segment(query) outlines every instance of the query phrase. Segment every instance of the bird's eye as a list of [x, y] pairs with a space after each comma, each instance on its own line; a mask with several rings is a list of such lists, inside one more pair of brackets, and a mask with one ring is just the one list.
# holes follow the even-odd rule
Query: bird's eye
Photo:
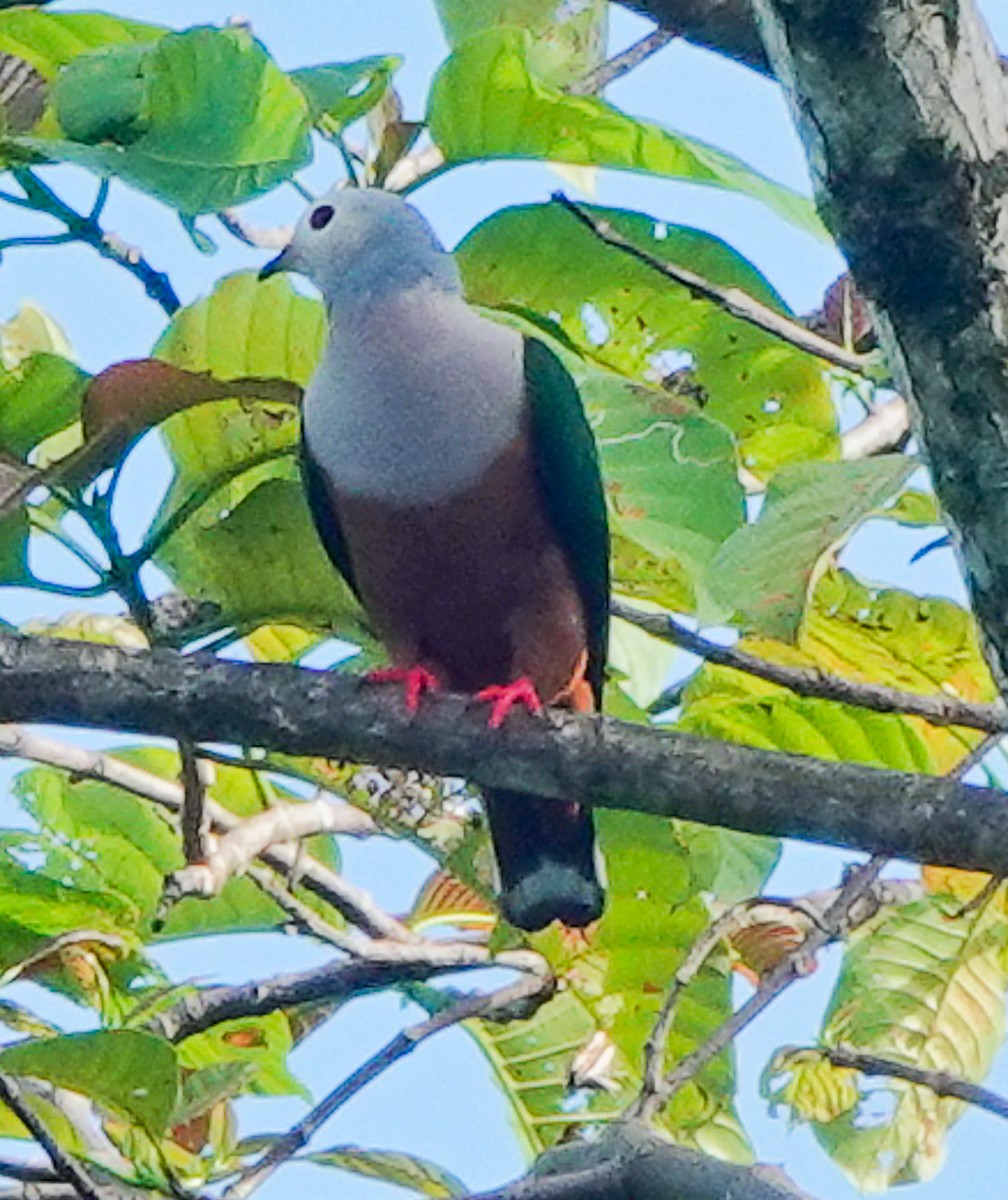
[[313, 210], [309, 219], [309, 223], [312, 229], [316, 230], [320, 230], [326, 227], [331, 220], [334, 214], [334, 208], [330, 205], [321, 205]]

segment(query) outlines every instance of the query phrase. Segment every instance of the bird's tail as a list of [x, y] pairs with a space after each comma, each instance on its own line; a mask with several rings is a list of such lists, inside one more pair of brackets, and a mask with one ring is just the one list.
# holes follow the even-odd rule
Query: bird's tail
[[534, 932], [556, 919], [568, 926], [583, 927], [602, 915], [605, 895], [599, 878], [591, 811], [576, 803], [543, 799], [518, 793], [494, 791], [484, 797], [501, 883], [501, 904], [505, 918], [519, 928]]

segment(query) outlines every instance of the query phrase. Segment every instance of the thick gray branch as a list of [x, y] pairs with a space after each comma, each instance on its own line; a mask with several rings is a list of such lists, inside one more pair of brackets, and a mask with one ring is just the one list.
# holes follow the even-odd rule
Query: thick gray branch
[[507, 1187], [470, 1198], [474, 1200], [664, 1200], [794, 1200], [811, 1200], [781, 1170], [763, 1166], [742, 1166], [722, 1161], [674, 1143], [634, 1121], [611, 1125], [596, 1142], [557, 1146], [539, 1158], [533, 1173]]
[[860, 290], [877, 306], [879, 334], [902, 392], [909, 400], [940, 499], [955, 528], [975, 606], [1002, 691], [1008, 681], [1008, 343], [1008, 81], [986, 28], [969, 0], [854, 0], [839, 6], [831, 0], [753, 0], [769, 57], [790, 98], [813, 175], [820, 211], [847, 256]]
[[258, 746], [290, 753], [414, 767], [434, 773], [465, 776], [476, 784], [676, 817], [758, 833], [788, 836], [1008, 876], [1008, 808], [1000, 791], [967, 787], [954, 781], [767, 752], [603, 718], [574, 717], [552, 711], [542, 720], [517, 714], [502, 731], [487, 729], [485, 707], [451, 696], [427, 698], [416, 717], [406, 713], [397, 689], [348, 676], [279, 665], [250, 665], [164, 651], [131, 653], [112, 647], [0, 634], [0, 710], [8, 720], [37, 721]]

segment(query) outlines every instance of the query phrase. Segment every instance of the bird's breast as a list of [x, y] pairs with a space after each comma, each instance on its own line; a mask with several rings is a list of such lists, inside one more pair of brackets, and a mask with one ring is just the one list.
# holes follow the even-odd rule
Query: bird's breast
[[304, 435], [308, 450], [331, 486], [341, 493], [401, 505], [435, 502], [469, 488], [518, 435], [524, 404], [522, 340], [518, 332], [491, 322], [468, 307], [460, 298], [420, 289], [336, 322], [322, 363], [305, 394]]

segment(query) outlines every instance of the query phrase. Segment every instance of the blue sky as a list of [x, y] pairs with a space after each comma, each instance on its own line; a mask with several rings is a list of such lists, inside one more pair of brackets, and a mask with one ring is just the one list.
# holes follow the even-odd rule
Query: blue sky
[[[456, 1171], [472, 1188], [488, 1188], [518, 1173], [523, 1165], [507, 1110], [478, 1051], [462, 1032], [449, 1030], [364, 1091], [317, 1139], [318, 1146], [349, 1142], [421, 1153]], [[611, 89], [610, 98], [638, 115], [648, 116], [733, 152], [778, 181], [809, 190], [802, 154], [777, 85], [718, 57], [676, 42]], [[163, 314], [131, 279], [83, 247], [8, 253], [0, 267], [0, 321], [29, 297], [43, 306], [66, 330], [82, 364], [91, 369], [148, 352], [163, 327]], [[430, 76], [446, 52], [431, 4], [423, 0], [373, 0], [368, 4], [327, 4], [317, 0], [245, 0], [240, 9], [285, 68], [397, 51], [406, 61], [397, 81], [409, 115], [420, 115]], [[694, 225], [722, 236], [753, 261], [799, 313], [817, 307], [824, 289], [844, 268], [837, 252], [795, 231], [755, 203], [707, 189], [623, 174], [601, 173], [596, 196], [601, 202], [644, 210], [665, 221]], [[739, 1040], [740, 1110], [762, 1161], [781, 1163], [821, 1200], [847, 1200], [855, 1194], [806, 1131], [769, 1118], [755, 1085], [769, 1052], [784, 1042], [811, 1041], [833, 981], [833, 953], [813, 977], [792, 990]], [[204, 223], [221, 247], [212, 258], [197, 253], [170, 212], [116, 185], [106, 212], [107, 225], [169, 272], [183, 302], [197, 298], [226, 272], [259, 264], [263, 257]], [[413, 198], [449, 246], [503, 204], [542, 200], [558, 186], [558, 176], [542, 165], [511, 163], [456, 169], [419, 190]], [[318, 1096], [399, 1029], [406, 1015], [392, 997], [354, 1001], [294, 1055], [293, 1068]], [[325, 961], [325, 952], [295, 939], [247, 937], [166, 947], [159, 956], [175, 976], [234, 981]], [[887, 528], [884, 546], [878, 529], [863, 530], [845, 551], [846, 564], [876, 580], [963, 599], [962, 583], [951, 552], [937, 552], [912, 568], [907, 559], [930, 534]], [[950, 1170], [909, 1193], [927, 1200], [1001, 1193], [1008, 1164], [1008, 1141], [986, 1113], [969, 1113], [950, 1137]], [[406, 908], [427, 868], [417, 854], [385, 842], [346, 847], [346, 871], [394, 911]], [[163, 458], [153, 442], [136, 454], [124, 477], [119, 517], [127, 532], [142, 529], [169, 479]], [[849, 856], [826, 850], [791, 847], [771, 886], [780, 895], [830, 885]], [[108, 0], [106, 10], [179, 26], [227, 20], [236, 8], [219, 0], [178, 0], [156, 7], [141, 0]], [[295, 1166], [275, 1178], [260, 1194], [278, 1198], [293, 1186], [331, 1188], [348, 1197], [377, 1196], [381, 1186]], [[279, 1129], [303, 1113], [301, 1102], [252, 1101], [243, 1106], [249, 1129]], [[294, 220], [302, 203], [292, 189], [284, 188], [249, 207], [249, 216], [265, 222]], [[11, 618], [62, 612], [62, 602], [8, 592], [0, 594], [0, 615]], [[94, 182], [80, 173], [63, 169], [48, 174], [64, 195], [85, 205], [94, 193]], [[613, 18], [612, 49], [618, 49], [648, 30], [647, 23], [618, 9]], [[42, 225], [10, 209], [0, 209], [0, 236], [40, 231]], [[327, 152], [304, 175], [309, 187], [321, 192], [339, 172]], [[988, 0], [984, 7], [1001, 46], [1008, 50], [1008, 3]], [[49, 547], [39, 561], [68, 580], [73, 567]], [[1008, 1093], [1008, 1069], [1002, 1060], [990, 1084]], [[93, 7], [71, 1], [56, 5], [58, 12]]]

